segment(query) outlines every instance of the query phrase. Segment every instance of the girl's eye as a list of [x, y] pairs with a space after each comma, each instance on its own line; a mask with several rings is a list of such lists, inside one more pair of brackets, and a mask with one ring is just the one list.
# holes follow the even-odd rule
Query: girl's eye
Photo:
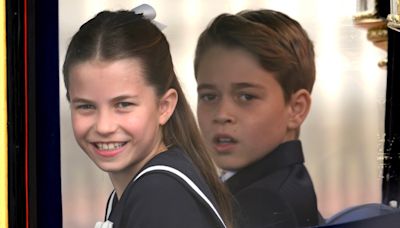
[[88, 104], [80, 104], [79, 106], [78, 104], [76, 108], [80, 110], [86, 110], [95, 109], [94, 105]]
[[200, 94], [199, 97], [200, 100], [208, 102], [206, 101], [212, 101], [216, 99], [216, 95], [212, 94]]
[[117, 108], [126, 108], [134, 105], [134, 103], [128, 102], [118, 102], [116, 105]]

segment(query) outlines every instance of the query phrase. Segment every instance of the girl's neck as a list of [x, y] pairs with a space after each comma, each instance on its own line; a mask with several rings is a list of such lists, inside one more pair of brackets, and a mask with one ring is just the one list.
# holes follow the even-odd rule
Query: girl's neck
[[141, 162], [138, 163], [131, 167], [129, 167], [125, 169], [118, 172], [109, 172], [109, 176], [112, 183], [116, 192], [118, 199], [120, 199], [124, 191], [127, 186], [131, 181], [133, 178], [144, 166], [146, 164], [153, 158], [158, 154], [166, 151], [168, 149], [167, 148], [164, 143], [160, 143], [158, 147], [152, 152], [150, 154], [146, 159]]

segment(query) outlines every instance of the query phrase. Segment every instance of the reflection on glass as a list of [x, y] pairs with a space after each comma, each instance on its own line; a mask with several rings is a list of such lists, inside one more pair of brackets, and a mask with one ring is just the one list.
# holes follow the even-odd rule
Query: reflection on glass
[[367, 11], [374, 11], [375, 4], [375, 0], [357, 0], [356, 3], [356, 7], [358, 12]]

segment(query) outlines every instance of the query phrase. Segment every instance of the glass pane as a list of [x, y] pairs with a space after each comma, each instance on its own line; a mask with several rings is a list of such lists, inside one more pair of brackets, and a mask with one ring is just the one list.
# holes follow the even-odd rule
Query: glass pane
[[[357, 11], [356, 1], [342, 0], [332, 1], [306, 0], [292, 0], [288, 1], [274, 0], [224, 0], [220, 1], [210, 0], [199, 1], [191, 0], [178, 0], [170, 1], [160, 0], [138, 1], [122, 0], [118, 1], [108, 0], [60, 0], [60, 59], [62, 67], [66, 47], [71, 37], [81, 24], [103, 9], [130, 9], [144, 2], [153, 6], [157, 12], [156, 20], [168, 26], [163, 30], [169, 40], [176, 70], [192, 106], [195, 110], [197, 100], [196, 87], [193, 70], [193, 59], [195, 46], [198, 36], [212, 18], [223, 12], [235, 13], [244, 9], [269, 8], [282, 11], [300, 22], [308, 32], [315, 45], [317, 70], [317, 77], [312, 96], [312, 107], [310, 113], [302, 127], [301, 136], [305, 153], [306, 165], [312, 177], [317, 195], [319, 208], [325, 218], [347, 207], [370, 202], [380, 202], [381, 175], [383, 146], [386, 70], [376, 66], [380, 60], [386, 57], [386, 52], [374, 46], [366, 37], [366, 30], [354, 26], [352, 17]], [[60, 85], [62, 141], [62, 179], [64, 227], [69, 228], [93, 227], [95, 222], [103, 219], [107, 197], [112, 188], [107, 175], [98, 170], [76, 144], [72, 132], [69, 114], [69, 107], [65, 97], [64, 85]]]

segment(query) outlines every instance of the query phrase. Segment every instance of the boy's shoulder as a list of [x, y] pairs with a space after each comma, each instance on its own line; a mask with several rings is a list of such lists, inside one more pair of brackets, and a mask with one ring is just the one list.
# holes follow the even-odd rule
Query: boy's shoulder
[[306, 169], [304, 165], [304, 158], [301, 143], [299, 140], [294, 140], [280, 144], [275, 150], [248, 166], [238, 171], [235, 175], [228, 179], [226, 183], [233, 193], [237, 192], [244, 189], [249, 186], [256, 185], [265, 185], [271, 188], [276, 188], [276, 186], [281, 186], [284, 181], [289, 177], [289, 173], [293, 171], [293, 167], [297, 167], [297, 169]]
[[281, 227], [297, 227], [296, 218], [290, 206], [284, 198], [277, 192], [271, 191], [264, 188], [252, 187], [235, 195], [235, 200], [238, 204], [235, 209], [236, 213], [238, 213], [239, 222], [242, 227], [262, 227], [266, 226]]
[[[239, 171], [226, 182], [233, 195], [240, 206], [241, 210], [251, 211], [252, 214], [259, 210], [263, 212], [264, 216], [271, 216], [264, 221], [280, 221], [281, 216], [286, 218], [285, 222], [296, 221], [302, 225], [308, 224], [307, 220], [314, 224], [318, 219], [318, 213], [316, 197], [312, 181], [310, 176], [304, 164], [303, 154], [300, 141], [292, 141], [280, 145], [272, 152], [263, 158], [242, 170]], [[254, 219], [259, 218], [263, 218], [255, 215]], [[279, 215], [274, 213], [279, 211]], [[298, 218], [293, 221], [293, 217]]]

